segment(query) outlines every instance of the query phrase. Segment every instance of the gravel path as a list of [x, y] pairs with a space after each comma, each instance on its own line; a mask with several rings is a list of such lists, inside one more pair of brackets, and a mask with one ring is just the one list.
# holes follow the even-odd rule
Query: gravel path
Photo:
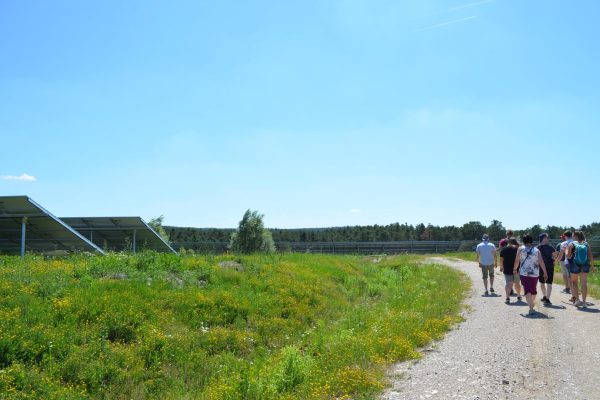
[[[538, 304], [535, 308], [542, 313], [535, 317], [525, 317], [528, 308], [524, 302], [519, 305], [514, 297], [510, 306], [504, 303], [504, 276], [496, 269], [495, 288], [500, 297], [485, 297], [479, 268], [475, 263], [453, 259], [433, 258], [434, 262], [449, 265], [464, 272], [472, 279], [473, 287], [471, 296], [467, 301], [466, 321], [447, 334], [443, 340], [424, 350], [424, 356], [421, 360], [396, 365], [390, 372], [392, 387], [385, 392], [381, 398], [386, 400], [407, 399], [540, 399], [600, 400], [600, 310], [596, 304], [584, 311], [566, 303], [570, 296], [561, 292], [564, 287], [554, 284], [552, 299], [554, 307], [544, 307], [539, 304], [541, 293], [538, 288]], [[588, 302], [598, 303], [593, 299], [588, 298]]]

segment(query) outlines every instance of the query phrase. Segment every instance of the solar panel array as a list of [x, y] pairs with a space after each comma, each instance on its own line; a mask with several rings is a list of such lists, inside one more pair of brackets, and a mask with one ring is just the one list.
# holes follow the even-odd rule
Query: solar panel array
[[70, 226], [96, 245], [104, 249], [112, 251], [129, 251], [152, 250], [166, 252], [175, 252], [167, 242], [159, 235], [140, 217], [69, 217], [60, 219]]
[[[0, 198], [0, 253], [7, 254], [18, 254], [24, 251], [28, 251], [59, 254], [63, 254], [75, 252], [88, 252], [103, 253], [102, 249], [87, 240], [79, 233], [26, 196], [6, 196]], [[24, 247], [21, 246], [24, 241]]]
[[140, 217], [91, 217], [57, 218], [27, 196], [0, 196], [0, 254], [22, 254], [26, 252], [32, 252], [58, 255], [79, 252], [90, 252], [103, 254], [107, 251], [131, 251], [152, 250], [160, 252], [175, 252], [171, 246], [159, 235]]

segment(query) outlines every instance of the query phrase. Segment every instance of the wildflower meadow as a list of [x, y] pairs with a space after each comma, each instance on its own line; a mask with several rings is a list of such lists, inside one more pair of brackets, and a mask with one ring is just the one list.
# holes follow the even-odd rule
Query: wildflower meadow
[[52, 259], [28, 254], [24, 261], [16, 257], [0, 257], [0, 399], [92, 399], [364, 399], [376, 397], [385, 386], [385, 370], [394, 362], [419, 357], [418, 348], [440, 337], [457, 321], [468, 285], [461, 273], [440, 265], [422, 264], [418, 256], [378, 257], [289, 254], [230, 256], [167, 255], [150, 252], [136, 255], [112, 254], [104, 257], [82, 255]]

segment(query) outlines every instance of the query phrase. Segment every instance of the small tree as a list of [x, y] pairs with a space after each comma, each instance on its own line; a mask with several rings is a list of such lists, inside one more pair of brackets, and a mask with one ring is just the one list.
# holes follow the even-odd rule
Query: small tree
[[260, 214], [256, 211], [252, 211], [248, 209], [239, 223], [237, 231], [231, 234], [230, 247], [234, 252], [249, 254], [247, 253], [261, 252], [270, 253], [275, 252], [275, 246], [270, 231], [264, 227], [263, 219], [264, 215]]
[[152, 218], [148, 223], [148, 225], [158, 234], [168, 243], [170, 240], [168, 233], [167, 233], [162, 224], [164, 219], [163, 215], [158, 216], [160, 217]]
[[492, 240], [500, 240], [500, 239], [505, 237], [506, 233], [505, 234], [505, 229], [501, 221], [496, 220], [492, 220], [491, 224], [487, 227], [487, 232]]

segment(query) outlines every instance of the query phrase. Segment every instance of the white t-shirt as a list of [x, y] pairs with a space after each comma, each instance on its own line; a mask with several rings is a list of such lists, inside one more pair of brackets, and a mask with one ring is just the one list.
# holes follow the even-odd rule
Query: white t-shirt
[[520, 262], [520, 275], [523, 276], [535, 277], [539, 277], [539, 257], [541, 257], [539, 250], [535, 247], [531, 247], [521, 246], [519, 249], [518, 255]]
[[566, 251], [567, 247], [575, 240], [572, 238], [570, 238], [565, 241], [561, 243], [561, 249], [564, 249], [565, 251], [564, 255], [565, 257], [564, 263], [569, 265], [569, 261], [567, 257], [566, 256]]
[[496, 249], [495, 245], [489, 242], [483, 242], [477, 245], [476, 251], [479, 255], [479, 262], [481, 265], [488, 266], [494, 265], [494, 256]]

